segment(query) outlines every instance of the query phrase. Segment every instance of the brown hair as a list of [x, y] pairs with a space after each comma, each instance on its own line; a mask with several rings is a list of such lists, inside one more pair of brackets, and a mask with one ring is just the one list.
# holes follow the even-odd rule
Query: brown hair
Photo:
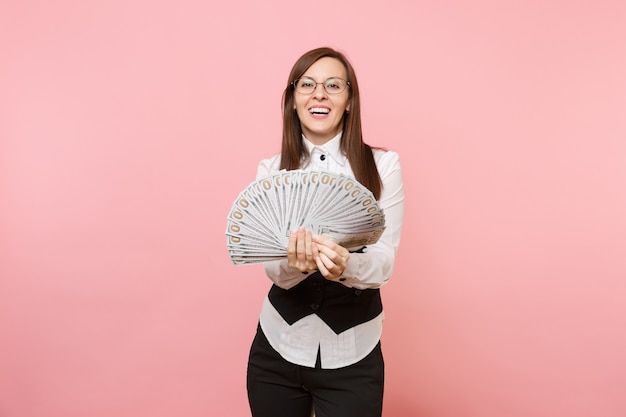
[[347, 79], [350, 83], [349, 92], [349, 111], [343, 116], [343, 132], [340, 143], [340, 148], [347, 158], [354, 174], [355, 178], [372, 192], [376, 199], [380, 198], [382, 187], [382, 182], [376, 166], [371, 147], [363, 142], [361, 125], [359, 88], [354, 70], [347, 58], [341, 53], [331, 48], [323, 47], [308, 51], [298, 59], [292, 69], [282, 97], [283, 117], [283, 131], [280, 168], [290, 170], [300, 168], [301, 161], [310, 155], [302, 140], [302, 131], [300, 121], [294, 108], [294, 91], [292, 82], [299, 78], [319, 59], [327, 57], [338, 59], [345, 67]]

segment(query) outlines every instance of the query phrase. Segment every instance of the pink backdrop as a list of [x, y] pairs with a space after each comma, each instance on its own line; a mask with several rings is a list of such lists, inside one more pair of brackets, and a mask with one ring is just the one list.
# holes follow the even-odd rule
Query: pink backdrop
[[307, 49], [328, 44], [348, 53], [361, 80], [366, 141], [401, 153], [406, 189], [406, 221], [395, 276], [383, 292], [387, 315], [383, 344], [387, 366], [385, 417], [621, 417], [626, 415], [626, 192], [626, 10], [624, 1], [412, 1], [295, 3], [287, 0], [261, 2], [25, 0], [2, 3], [0, 15], [0, 417], [176, 417], [249, 415], [245, 389], [246, 360], [262, 299], [270, 285], [259, 266], [232, 267], [225, 248], [225, 218], [235, 196], [255, 175], [257, 161], [278, 151], [280, 139], [280, 95], [292, 62]]

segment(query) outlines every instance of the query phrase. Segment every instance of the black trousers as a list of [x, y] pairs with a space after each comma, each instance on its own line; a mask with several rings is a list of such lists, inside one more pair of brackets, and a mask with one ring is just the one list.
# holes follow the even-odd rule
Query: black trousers
[[321, 369], [319, 363], [313, 368], [296, 365], [285, 360], [273, 349], [259, 327], [251, 348], [248, 365], [247, 384], [249, 403], [253, 417], [310, 417], [313, 408], [317, 417], [381, 417], [382, 411], [384, 376], [384, 364], [380, 343], [376, 347], [367, 357], [352, 365], [337, 369]]

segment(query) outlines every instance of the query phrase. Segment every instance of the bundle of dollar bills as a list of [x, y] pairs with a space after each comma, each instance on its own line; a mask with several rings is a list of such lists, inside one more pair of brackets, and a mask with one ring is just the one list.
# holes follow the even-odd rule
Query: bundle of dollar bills
[[385, 226], [385, 216], [371, 192], [353, 178], [342, 174], [320, 171], [282, 170], [267, 175], [251, 183], [236, 198], [228, 215], [226, 233], [228, 250], [231, 261], [236, 265], [257, 263], [286, 258], [290, 232], [301, 227], [311, 230], [313, 234], [327, 236], [346, 248], [361, 247], [375, 243], [383, 233]]

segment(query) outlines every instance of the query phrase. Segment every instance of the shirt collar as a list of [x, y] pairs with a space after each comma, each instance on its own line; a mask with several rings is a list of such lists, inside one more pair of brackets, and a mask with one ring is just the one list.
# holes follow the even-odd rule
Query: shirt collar
[[319, 149], [322, 153], [327, 155], [334, 159], [337, 163], [343, 166], [347, 163], [347, 158], [341, 150], [340, 147], [340, 143], [342, 135], [342, 131], [340, 133], [324, 144], [319, 146], [312, 143], [303, 135], [302, 136], [303, 141], [310, 155], [313, 153], [314, 149]]

